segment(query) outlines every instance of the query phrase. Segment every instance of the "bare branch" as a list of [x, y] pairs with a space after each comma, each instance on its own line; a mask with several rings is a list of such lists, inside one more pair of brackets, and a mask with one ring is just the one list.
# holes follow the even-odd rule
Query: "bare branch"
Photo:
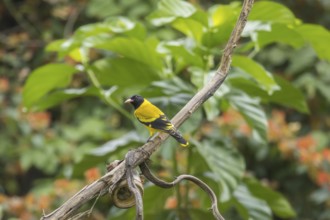
[[[177, 128], [194, 113], [207, 99], [211, 97], [224, 81], [228, 73], [231, 62], [231, 58], [233, 51], [236, 46], [247, 21], [247, 17], [255, 0], [244, 0], [243, 6], [240, 15], [235, 27], [232, 32], [229, 40], [225, 48], [221, 61], [221, 63], [215, 75], [208, 84], [203, 87], [175, 116], [171, 121]], [[42, 217], [41, 219], [66, 219], [73, 215], [74, 212], [87, 202], [99, 195], [103, 195], [108, 191], [108, 187], [114, 189], [117, 184], [125, 174], [125, 163], [120, 163], [119, 165], [99, 179], [81, 190], [57, 209], [51, 213]], [[168, 134], [160, 134], [154, 138], [152, 142], [148, 142], [138, 149], [132, 151], [130, 165], [132, 169], [147, 160], [152, 153], [156, 151], [164, 140], [168, 138]]]
[[101, 196], [108, 192], [108, 188], [117, 184], [122, 177], [124, 173], [120, 171], [125, 167], [121, 166], [117, 166], [110, 172], [91, 184], [86, 186], [78, 192], [58, 208], [51, 213], [43, 216], [41, 219], [67, 219], [72, 216], [73, 216], [75, 211], [79, 209], [81, 206], [97, 196], [101, 195]]
[[217, 206], [217, 198], [215, 194], [211, 188], [208, 185], [198, 178], [194, 176], [190, 175], [182, 174], [184, 175], [179, 175], [174, 181], [170, 182], [166, 182], [160, 179], [151, 173], [151, 172], [146, 162], [143, 162], [143, 163], [139, 165], [143, 175], [150, 181], [156, 185], [163, 188], [171, 188], [183, 180], [188, 180], [194, 183], [204, 190], [209, 196], [211, 200], [212, 204], [211, 209], [214, 216], [217, 220], [224, 220], [224, 219], [220, 213]]
[[126, 154], [125, 158], [126, 174], [126, 175], [129, 188], [132, 193], [133, 191], [134, 197], [135, 195], [136, 214], [136, 220], [143, 220], [143, 203], [142, 196], [140, 191], [135, 184], [133, 176], [133, 172], [135, 171], [131, 164], [132, 163], [131, 159], [134, 157], [131, 157], [131, 153], [133, 153], [134, 152], [130, 151]]

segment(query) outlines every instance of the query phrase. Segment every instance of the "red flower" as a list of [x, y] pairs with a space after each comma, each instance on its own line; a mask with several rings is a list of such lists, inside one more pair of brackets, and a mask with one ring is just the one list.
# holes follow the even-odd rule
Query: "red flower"
[[316, 142], [314, 138], [310, 135], [308, 135], [297, 139], [296, 143], [298, 148], [301, 149], [307, 149], [314, 148], [316, 146]]
[[91, 183], [96, 180], [100, 178], [101, 176], [100, 172], [98, 168], [94, 167], [95, 168], [91, 168], [85, 171], [84, 175], [86, 180], [87, 180], [88, 183]]

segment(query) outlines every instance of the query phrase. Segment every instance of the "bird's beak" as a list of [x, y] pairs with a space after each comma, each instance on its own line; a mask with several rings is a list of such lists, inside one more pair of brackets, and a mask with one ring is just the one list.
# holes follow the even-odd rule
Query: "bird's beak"
[[133, 102], [133, 100], [129, 98], [130, 99], [128, 99], [123, 103], [129, 103]]

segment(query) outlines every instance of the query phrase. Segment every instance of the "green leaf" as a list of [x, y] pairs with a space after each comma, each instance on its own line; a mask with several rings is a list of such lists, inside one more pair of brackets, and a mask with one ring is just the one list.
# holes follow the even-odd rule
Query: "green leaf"
[[210, 7], [209, 13], [211, 16], [211, 23], [210, 28], [207, 29], [203, 35], [202, 40], [203, 45], [204, 45], [210, 48], [218, 46], [224, 43], [228, 40], [231, 33], [238, 17], [239, 16], [240, 4], [236, 2], [233, 3], [229, 5], [218, 5], [211, 8]]
[[242, 33], [242, 36], [246, 37], [249, 36], [253, 39], [251, 40], [255, 40], [256, 37], [255, 36], [258, 31], [263, 31], [267, 32], [271, 31], [271, 24], [262, 22], [260, 21], [248, 21]]
[[329, 103], [330, 101], [330, 93], [329, 82], [325, 82], [317, 80], [316, 83], [316, 87], [318, 90], [324, 97]]
[[281, 90], [274, 92], [274, 93], [271, 97], [271, 101], [291, 107], [301, 112], [305, 113], [309, 113], [309, 109], [307, 103], [306, 104], [306, 99], [304, 95], [300, 90], [296, 88], [289, 82], [283, 78], [279, 76], [276, 76], [275, 79], [278, 84], [281, 88]]
[[143, 88], [146, 86], [150, 85], [151, 82], [159, 79], [157, 71], [149, 66], [143, 63], [133, 60], [129, 58], [114, 58], [112, 59], [102, 59], [97, 61], [91, 65], [91, 68], [95, 73], [99, 81], [104, 85], [116, 85], [125, 87], [136, 88]]
[[192, 143], [196, 145], [199, 152], [203, 157], [214, 175], [214, 178], [219, 182], [221, 189], [221, 201], [225, 201], [229, 199], [231, 195], [230, 195], [232, 191], [236, 188], [242, 176], [245, 169], [245, 164], [242, 155], [237, 152], [235, 148], [224, 146], [219, 146], [219, 143], [216, 144], [209, 141], [197, 142], [195, 141]]
[[141, 25], [141, 24], [131, 20], [128, 18], [120, 16], [116, 16], [118, 17], [111, 17], [106, 20], [105, 23], [113, 33], [118, 34], [123, 34], [126, 36], [128, 36], [140, 39], [144, 39], [146, 36], [146, 31], [143, 25]]
[[[91, 168], [96, 166], [96, 165], [100, 164], [104, 165], [104, 161], [110, 160], [109, 159], [109, 155], [96, 156], [88, 154], [88, 151], [90, 150], [84, 150], [82, 153], [80, 148], [84, 145], [86, 145], [87, 144], [85, 143], [79, 146], [79, 153], [74, 152], [75, 156], [74, 154], [75, 163], [72, 170], [71, 177], [74, 178], [81, 178], [87, 170]], [[88, 144], [93, 145], [95, 145], [95, 143], [86, 143]], [[89, 149], [91, 149], [95, 146], [93, 146]], [[79, 155], [77, 157], [76, 153], [77, 154]]]
[[267, 202], [268, 205], [276, 215], [282, 218], [293, 218], [297, 215], [293, 209], [289, 203], [284, 197], [284, 196], [268, 187], [265, 186], [256, 180], [252, 178], [245, 178], [244, 181], [247, 187], [252, 194], [257, 197]]
[[209, 27], [209, 14], [205, 11], [201, 9], [198, 9], [197, 7], [197, 11], [190, 16], [190, 18], [196, 21], [197, 21], [205, 27]]
[[[212, 213], [212, 209], [211, 211], [210, 208], [204, 210], [202, 209], [191, 208], [190, 210], [189, 208], [190, 219], [193, 220], [210, 219], [214, 219], [214, 217]], [[211, 205], [208, 206], [211, 207]]]
[[122, 209], [114, 207], [113, 206], [110, 213], [111, 219], [111, 220], [115, 220], [130, 219], [134, 219], [135, 217], [135, 212], [136, 212], [134, 208], [126, 209]]
[[289, 77], [300, 74], [303, 75], [307, 75], [305, 74], [301, 74], [311, 67], [315, 65], [316, 55], [312, 47], [306, 45], [306, 46], [303, 47], [293, 51], [290, 54], [285, 60], [288, 60], [289, 64], [285, 71]]
[[75, 33], [74, 37], [87, 37], [104, 33], [126, 33], [134, 29], [136, 25], [137, 24], [133, 21], [125, 17], [118, 16], [116, 17], [112, 17], [108, 18], [105, 22], [100, 22], [92, 24], [88, 24], [80, 27]]
[[228, 41], [230, 34], [233, 29], [234, 25], [233, 25], [230, 23], [226, 23], [220, 26], [210, 28], [207, 32], [203, 34], [202, 40], [202, 44], [207, 47], [209, 48], [218, 47], [218, 46], [223, 44]]
[[[219, 115], [220, 111], [220, 108], [219, 99], [221, 99], [227, 91], [226, 90], [228, 87], [224, 85], [214, 93], [214, 96], [209, 98], [203, 105], [203, 109], [204, 109], [206, 114], [207, 120], [211, 121], [212, 120]], [[201, 89], [204, 85], [208, 83], [210, 79], [214, 76], [215, 72], [216, 71], [207, 72], [203, 69], [196, 67], [191, 67], [188, 69], [191, 74], [191, 82], [199, 89]]]
[[251, 21], [256, 20], [265, 22], [276, 23], [294, 24], [298, 22], [294, 15], [288, 8], [281, 4], [269, 1], [260, 1], [255, 3], [249, 16], [249, 20]]
[[319, 188], [311, 193], [310, 198], [314, 203], [315, 201], [315, 204], [319, 204], [326, 203], [328, 200], [330, 196], [330, 192], [329, 191], [326, 187], [321, 187], [323, 188]]
[[[71, 127], [66, 127], [67, 130], [68, 128], [68, 136], [63, 130], [63, 135], [65, 135], [66, 139], [75, 141], [77, 142], [82, 140], [85, 138], [90, 140], [91, 139], [101, 140], [104, 136], [104, 133], [100, 131], [105, 131], [106, 129], [106, 124], [105, 124], [103, 119], [101, 118], [85, 117], [87, 118], [84, 118], [79, 121], [79, 125], [73, 128]], [[70, 131], [71, 129], [71, 133], [70, 135]]]
[[244, 118], [251, 128], [253, 128], [253, 133], [257, 139], [265, 143], [267, 142], [267, 127], [268, 127], [266, 114], [265, 113], [262, 108], [260, 104], [259, 99], [253, 98], [244, 93], [236, 91], [234, 91], [226, 95], [229, 97], [227, 97], [232, 107], [233, 107], [241, 113]]
[[159, 54], [156, 51], [156, 47], [158, 42], [151, 39], [143, 41], [133, 38], [129, 38], [119, 37], [111, 40], [107, 40], [102, 42], [89, 42], [96, 48], [103, 49], [112, 51], [130, 59], [135, 60], [159, 70], [163, 69], [162, 68], [162, 61]]
[[87, 16], [96, 17], [100, 19], [103, 19], [112, 15], [116, 14], [120, 14], [122, 11], [122, 10], [115, 2], [111, 1], [96, 0], [92, 0], [87, 2], [86, 11]]
[[[145, 188], [143, 199], [145, 201], [144, 208], [146, 210], [146, 214], [150, 213], [154, 213], [160, 210], [163, 210], [166, 202], [166, 199], [172, 195], [173, 195], [173, 191], [171, 190], [160, 188], [156, 186], [152, 185], [150, 186]], [[157, 195], [157, 199], [156, 200], [155, 195]], [[156, 219], [158, 218], [154, 218], [152, 219]]]
[[91, 95], [97, 96], [99, 93], [95, 87], [89, 87], [91, 88], [72, 89], [74, 88], [69, 89], [59, 90], [52, 92], [48, 94], [35, 103], [33, 107], [33, 110], [40, 111], [50, 108], [63, 102], [68, 100], [82, 96], [86, 96]]
[[201, 42], [203, 33], [208, 25], [208, 14], [201, 10], [197, 10], [194, 6], [189, 3], [185, 1], [175, 0], [163, 0], [158, 4], [158, 9], [149, 16], [149, 20], [155, 25], [158, 26], [166, 24], [171, 24], [172, 27], [181, 32], [187, 36], [194, 39], [198, 42]]
[[165, 210], [167, 209], [162, 209], [158, 210], [154, 210], [151, 212], [146, 213], [145, 218], [145, 219], [149, 219], [166, 220], [173, 220], [178, 218], [178, 214], [174, 211], [176, 210], [171, 209]]
[[316, 77], [311, 74], [305, 74], [300, 76], [294, 81], [294, 83], [295, 85], [306, 90], [307, 96], [309, 98], [314, 98], [316, 95], [317, 90], [327, 101], [330, 101], [330, 99], [329, 94], [330, 96], [329, 80], [328, 80], [323, 77]]
[[264, 69], [262, 65], [259, 64], [253, 60], [247, 57], [238, 55], [234, 55], [233, 58], [232, 65], [239, 68], [245, 72], [251, 75], [260, 85], [260, 87], [267, 91], [270, 94], [279, 89], [279, 88], [274, 79], [272, 75]]
[[135, 132], [132, 131], [116, 139], [111, 140], [99, 147], [95, 148], [91, 150], [90, 154], [94, 156], [100, 156], [109, 154], [114, 152], [121, 147], [128, 145], [130, 143], [135, 142], [139, 142], [141, 141], [141, 137]]
[[254, 97], [259, 97], [262, 101], [267, 103], [272, 102], [286, 106], [294, 109], [303, 113], [307, 113], [309, 112], [305, 97], [301, 91], [293, 86], [293, 85], [284, 79], [278, 76], [273, 77], [280, 88], [281, 89], [276, 91], [270, 95], [268, 94], [252, 81], [246, 78], [242, 77], [230, 77], [226, 80], [237, 89], [243, 90], [245, 92]]
[[211, 97], [204, 103], [203, 104], [203, 108], [205, 111], [207, 120], [212, 121], [215, 117], [219, 116], [220, 110], [219, 104], [216, 98], [215, 97]]
[[63, 39], [57, 39], [59, 40], [55, 40], [51, 42], [46, 46], [45, 50], [51, 52], [58, 52], [61, 48], [62, 44], [67, 40]]
[[78, 49], [85, 43], [88, 38], [93, 38], [96, 36], [102, 36], [107, 38], [108, 40], [111, 36], [110, 35], [111, 33], [109, 27], [104, 23], [99, 23], [101, 22], [98, 23], [90, 24], [82, 26], [77, 29], [72, 37], [66, 40], [61, 39], [61, 40], [54, 41], [49, 44], [46, 49], [46, 51], [51, 51], [58, 52], [58, 57], [62, 58], [66, 56], [72, 52], [73, 51]]
[[235, 23], [239, 15], [240, 7], [241, 9], [241, 4], [237, 2], [234, 2], [228, 5], [216, 5], [210, 8], [208, 13], [212, 16], [210, 16], [211, 20], [210, 19], [212, 28], [213, 27], [217, 27], [223, 25], [227, 23]]
[[189, 67], [188, 70], [191, 74], [191, 82], [199, 89], [201, 89], [208, 81], [211, 77], [211, 75], [215, 75], [213, 74], [208, 72], [201, 68], [195, 67]]
[[245, 185], [241, 184], [236, 189], [234, 193], [233, 200], [234, 204], [237, 209], [239, 213], [243, 218], [243, 219], [248, 220], [252, 219], [255, 220], [272, 220], [272, 215], [271, 210], [265, 201], [262, 200], [252, 195], [248, 188]]
[[157, 9], [148, 16], [149, 21], [154, 25], [156, 26], [160, 26], [165, 24], [170, 23], [176, 19], [177, 18], [185, 18], [189, 17], [195, 13], [196, 12], [196, 8], [191, 4], [185, 1], [179, 0], [163, 0], [158, 3], [158, 5]]
[[72, 38], [69, 39], [71, 39], [77, 44], [82, 44], [87, 37], [89, 37], [98, 35], [103, 34], [111, 34], [111, 27], [105, 23], [98, 22], [98, 23], [84, 25], [78, 28], [75, 32]]
[[[215, 92], [214, 96], [209, 98], [203, 105], [203, 109], [204, 109], [206, 114], [207, 120], [211, 121], [212, 120], [219, 115], [220, 111], [220, 105], [218, 100], [217, 99], [222, 97], [223, 96], [222, 91], [221, 89], [225, 89], [226, 87], [224, 84], [220, 89]], [[199, 89], [201, 89], [204, 85], [208, 83], [210, 79], [214, 76], [215, 72], [213, 71], [212, 71], [208, 73], [203, 69], [195, 67], [191, 67], [188, 69], [190, 73], [191, 71], [191, 82]]]
[[311, 45], [320, 59], [324, 59], [328, 61], [330, 61], [330, 45], [329, 47], [330, 32], [326, 29], [319, 25], [305, 24], [296, 28], [297, 32]]
[[204, 68], [205, 65], [201, 56], [192, 51], [191, 48], [187, 48], [187, 46], [188, 42], [178, 41], [171, 41], [165, 42], [160, 44], [157, 49], [160, 53], [164, 53], [174, 57], [174, 58], [176, 62], [176, 72], [178, 72], [187, 67], [196, 66], [202, 68]]
[[[172, 210], [164, 210], [164, 208], [166, 201], [168, 197], [173, 196], [173, 190], [164, 189], [153, 185], [149, 185], [144, 188], [143, 198], [144, 206], [144, 211], [145, 219], [151, 219], [164, 220], [169, 219], [169, 216], [175, 216], [175, 212]], [[119, 210], [113, 210], [113, 214], [111, 215], [111, 219], [117, 220], [128, 219], [134, 219], [135, 214], [135, 210], [136, 209], [133, 208], [123, 211], [123, 209]], [[154, 196], [157, 195], [156, 197]]]
[[77, 71], [75, 68], [66, 64], [61, 64], [48, 64], [38, 68], [32, 72], [28, 78], [26, 83], [23, 89], [23, 102], [25, 107], [30, 108], [44, 96], [49, 92], [57, 88], [64, 88], [70, 83], [72, 75]]
[[48, 45], [46, 49], [48, 51], [54, 51], [58, 52], [59, 57], [63, 57], [71, 53], [71, 51], [79, 49], [82, 46], [88, 47], [92, 47], [95, 45], [107, 42], [116, 36], [124, 36], [138, 39], [143, 40], [146, 36], [146, 31], [144, 27], [140, 23], [136, 23], [127, 18], [123, 17], [111, 17], [104, 22], [100, 22], [86, 25], [82, 26], [77, 29], [72, 37], [66, 40], [61, 39], [53, 42]]
[[[181, 218], [182, 216], [181, 212], [177, 213], [176, 209], [166, 209], [163, 208], [159, 209], [154, 209], [150, 211], [146, 211], [145, 218], [145, 219], [154, 220], [154, 219], [161, 220], [176, 220]], [[187, 218], [191, 220], [210, 219], [214, 219], [214, 217], [212, 214], [211, 210], [204, 210], [193, 208], [189, 208], [189, 213], [183, 214], [185, 220]], [[134, 219], [132, 218], [121, 218], [124, 219]], [[150, 202], [155, 201], [154, 199], [151, 199]], [[146, 208], [145, 208], [145, 210], [150, 210]], [[164, 192], [164, 189], [160, 189], [163, 190]]]
[[203, 33], [204, 27], [201, 23], [193, 19], [185, 18], [177, 18], [172, 24], [173, 27], [179, 31], [185, 34], [185, 35], [194, 39], [198, 42], [201, 42]]
[[311, 98], [315, 97], [316, 93], [317, 83], [318, 85], [318, 79], [316, 79], [313, 75], [309, 73], [310, 74], [304, 74], [299, 77], [294, 81], [294, 85], [298, 86], [298, 87], [303, 89], [305, 90], [306, 98]]
[[257, 37], [256, 41], [260, 49], [261, 48], [262, 48], [269, 44], [276, 42], [287, 44], [295, 48], [298, 48], [303, 46], [305, 42], [301, 35], [293, 28], [285, 24], [272, 24], [271, 26], [271, 30], [269, 31], [259, 31]]

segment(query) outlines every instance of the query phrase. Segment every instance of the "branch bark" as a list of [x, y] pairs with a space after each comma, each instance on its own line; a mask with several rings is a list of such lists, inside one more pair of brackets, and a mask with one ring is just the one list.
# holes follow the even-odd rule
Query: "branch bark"
[[[224, 81], [228, 73], [230, 66], [232, 53], [238, 42], [247, 20], [247, 17], [252, 7], [254, 0], [244, 0], [241, 12], [236, 24], [232, 32], [229, 40], [225, 48], [222, 56], [220, 65], [215, 74], [208, 84], [203, 87], [181, 110], [177, 113], [171, 121], [177, 128], [194, 113], [207, 99], [211, 97]], [[49, 214], [43, 216], [41, 219], [45, 220], [50, 219], [66, 219], [73, 215], [75, 211], [88, 201], [100, 195], [103, 195], [107, 193], [109, 188], [113, 190], [124, 176], [126, 172], [126, 168], [125, 163], [121, 163], [98, 180], [85, 187], [68, 200], [57, 209]], [[152, 142], [148, 142], [141, 147], [131, 152], [130, 159], [130, 166], [132, 169], [145, 161], [159, 148], [160, 144], [166, 140], [169, 135], [163, 133], [155, 137]]]
[[142, 162], [139, 166], [142, 173], [147, 179], [156, 185], [163, 188], [171, 188], [183, 180], [188, 180], [194, 183], [202, 189], [208, 194], [210, 198], [212, 203], [211, 208], [213, 214], [216, 220], [224, 220], [223, 216], [220, 213], [217, 206], [217, 198], [215, 194], [211, 188], [208, 185], [198, 178], [194, 176], [185, 174], [181, 175], [178, 176], [174, 181], [170, 182], [166, 182], [158, 178], [152, 174], [146, 162]]
[[131, 156], [133, 152], [131, 151], [130, 151], [126, 154], [125, 158], [126, 174], [127, 181], [130, 190], [134, 195], [136, 207], [136, 220], [143, 220], [143, 205], [142, 194], [135, 184], [133, 178], [133, 172], [135, 171], [133, 167], [132, 168], [132, 163], [134, 163], [131, 158], [135, 158]]

